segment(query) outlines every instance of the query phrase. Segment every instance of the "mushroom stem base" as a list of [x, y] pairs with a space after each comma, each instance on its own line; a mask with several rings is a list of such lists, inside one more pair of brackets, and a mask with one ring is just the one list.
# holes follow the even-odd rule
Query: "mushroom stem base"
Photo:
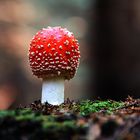
[[42, 91], [41, 103], [43, 103], [47, 102], [53, 105], [59, 105], [64, 102], [64, 79], [46, 79], [48, 80], [43, 80]]

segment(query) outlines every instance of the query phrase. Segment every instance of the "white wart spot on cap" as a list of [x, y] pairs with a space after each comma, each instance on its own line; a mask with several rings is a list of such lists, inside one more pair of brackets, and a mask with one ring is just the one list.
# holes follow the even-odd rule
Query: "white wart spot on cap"
[[54, 64], [54, 61], [53, 61], [51, 62], [50, 63], [50, 64]]
[[60, 45], [59, 48], [60, 49], [62, 50], [63, 47]]
[[35, 52], [33, 52], [29, 53], [33, 56], [35, 56]]
[[55, 60], [59, 60], [59, 57], [55, 57]]
[[48, 65], [50, 63], [46, 62], [45, 65]]
[[37, 54], [40, 56], [42, 56], [42, 53]]
[[54, 48], [50, 49], [53, 51], [56, 49]]
[[50, 43], [46, 46], [48, 46], [48, 48], [52, 45]]
[[64, 43], [64, 45], [69, 45], [69, 41], [67, 39]]
[[37, 57], [37, 61], [40, 61], [42, 59], [38, 58]]
[[57, 72], [59, 76], [61, 73], [60, 71]]
[[68, 51], [64, 52], [68, 55], [70, 55], [70, 52]]

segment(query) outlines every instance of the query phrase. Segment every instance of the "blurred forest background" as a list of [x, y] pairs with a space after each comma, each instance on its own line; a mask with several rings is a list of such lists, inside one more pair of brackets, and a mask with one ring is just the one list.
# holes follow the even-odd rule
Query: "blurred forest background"
[[41, 94], [41, 80], [31, 74], [31, 70], [29, 66], [27, 53], [28, 53], [29, 44], [32, 37], [37, 31], [48, 26], [62, 26], [73, 32], [80, 44], [81, 58], [80, 66], [76, 76], [65, 84], [66, 86], [65, 92], [66, 96], [72, 99], [94, 99], [98, 97], [104, 99], [109, 98], [111, 99], [122, 100], [129, 95], [136, 97], [139, 97], [140, 93], [140, 48], [140, 0], [108, 0], [104, 1], [100, 0], [69, 0], [71, 1], [61, 0], [57, 1], [53, 0], [0, 0], [0, 109], [5, 109], [17, 107], [21, 104], [26, 105], [40, 98]]

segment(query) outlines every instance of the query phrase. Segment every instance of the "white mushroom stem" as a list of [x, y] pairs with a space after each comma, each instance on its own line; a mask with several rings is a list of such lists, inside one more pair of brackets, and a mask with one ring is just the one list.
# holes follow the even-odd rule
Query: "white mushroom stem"
[[59, 105], [64, 102], [64, 79], [46, 79], [48, 80], [43, 80], [42, 91], [41, 103], [43, 103], [47, 102], [53, 105]]

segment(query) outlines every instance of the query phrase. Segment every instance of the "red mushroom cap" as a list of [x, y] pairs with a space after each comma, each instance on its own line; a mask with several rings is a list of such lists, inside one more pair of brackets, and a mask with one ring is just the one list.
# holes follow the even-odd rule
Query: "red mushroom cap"
[[57, 27], [47, 27], [49, 28], [44, 28], [38, 32], [36, 34], [33, 38], [30, 45], [29, 54], [29, 60], [30, 64], [33, 74], [40, 78], [47, 79], [45, 78], [61, 77], [59, 78], [69, 79], [73, 78], [75, 74], [77, 68], [79, 64], [80, 57], [79, 44], [77, 40], [75, 39], [74, 35], [65, 28]]

